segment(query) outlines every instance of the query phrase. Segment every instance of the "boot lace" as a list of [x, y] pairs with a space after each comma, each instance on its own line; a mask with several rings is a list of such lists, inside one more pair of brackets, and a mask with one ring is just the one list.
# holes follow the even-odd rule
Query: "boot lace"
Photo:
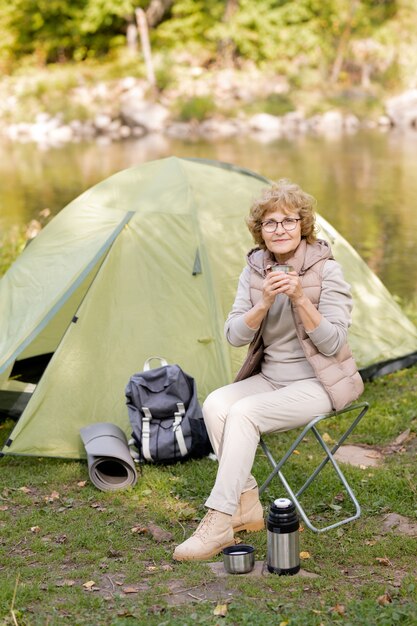
[[204, 540], [210, 534], [212, 529], [216, 522], [217, 512], [216, 510], [210, 509], [203, 518], [195, 531], [194, 535], [199, 537]]

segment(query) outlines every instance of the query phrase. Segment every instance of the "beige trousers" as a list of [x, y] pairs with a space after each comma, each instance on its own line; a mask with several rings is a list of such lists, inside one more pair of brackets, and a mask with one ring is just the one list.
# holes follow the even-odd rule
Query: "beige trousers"
[[242, 492], [255, 488], [257, 484], [251, 473], [256, 451], [261, 434], [292, 429], [305, 425], [316, 416], [332, 410], [330, 399], [321, 384], [315, 378], [292, 383], [286, 386], [276, 386], [259, 374], [245, 380], [217, 389], [208, 396], [203, 406], [204, 419], [213, 448], [219, 462], [215, 484], [205, 506], [231, 515], [235, 513]]

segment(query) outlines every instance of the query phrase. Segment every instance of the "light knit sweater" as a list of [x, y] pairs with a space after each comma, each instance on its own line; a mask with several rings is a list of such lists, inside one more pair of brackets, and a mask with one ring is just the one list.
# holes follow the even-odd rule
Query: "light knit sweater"
[[[284, 385], [297, 381], [316, 377], [306, 357], [297, 335], [289, 298], [284, 294], [279, 294], [269, 311], [267, 321], [263, 331], [264, 351], [264, 360], [262, 364], [262, 374], [273, 383]], [[321, 322], [314, 330], [306, 333], [322, 355], [329, 356], [336, 355], [346, 342], [348, 329], [351, 322], [352, 299], [349, 286], [344, 279], [340, 265], [331, 258], [331, 251], [326, 242], [319, 242], [323, 247], [323, 256], [328, 258], [324, 264], [322, 275], [322, 287], [318, 309], [323, 316]], [[265, 253], [255, 249], [248, 254], [248, 264], [241, 273], [236, 296], [232, 309], [225, 323], [225, 335], [230, 344], [237, 347], [249, 344], [257, 331], [250, 328], [244, 320], [245, 313], [252, 308], [254, 303], [251, 298], [251, 272], [257, 272], [262, 279], [265, 275], [264, 262]], [[294, 267], [297, 271], [301, 268]]]

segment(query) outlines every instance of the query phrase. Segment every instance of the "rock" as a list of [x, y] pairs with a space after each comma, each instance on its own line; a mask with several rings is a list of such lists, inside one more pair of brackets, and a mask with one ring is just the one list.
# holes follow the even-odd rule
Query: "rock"
[[131, 131], [132, 136], [138, 138], [143, 137], [146, 133], [145, 129], [139, 126], [137, 126], [130, 129]]
[[35, 123], [37, 124], [41, 124], [43, 125], [48, 123], [52, 119], [50, 115], [48, 113], [44, 112], [39, 112], [41, 113], [36, 114], [35, 119]]
[[236, 123], [232, 120], [222, 120], [210, 119], [202, 122], [199, 127], [199, 134], [208, 139], [216, 140], [217, 139], [228, 138], [236, 135], [239, 131], [240, 125]]
[[326, 133], [330, 133], [339, 132], [343, 130], [344, 122], [343, 116], [341, 112], [335, 110], [333, 111], [328, 111], [322, 115], [319, 124], [319, 131]]
[[378, 466], [383, 458], [383, 455], [379, 452], [371, 448], [367, 448], [351, 445], [342, 445], [334, 455], [337, 462], [345, 463], [363, 468]]
[[390, 127], [392, 124], [391, 119], [386, 115], [381, 115], [378, 119], [378, 125], [382, 127]]
[[137, 81], [134, 77], [130, 76], [126, 76], [128, 77], [125, 77], [119, 81], [119, 86], [122, 91], [127, 91], [131, 90], [136, 87]]
[[121, 110], [121, 116], [125, 124], [129, 126], [141, 126], [149, 131], [159, 131], [163, 130], [170, 115], [168, 109], [157, 103], [152, 103], [147, 101], [139, 100], [135, 97], [132, 97], [132, 92], [128, 92], [128, 97], [122, 99]]
[[298, 127], [303, 123], [305, 119], [303, 114], [299, 111], [291, 111], [282, 116], [282, 121], [283, 125], [287, 127]]
[[99, 131], [103, 131], [108, 130], [112, 122], [111, 118], [109, 115], [101, 113], [101, 114], [96, 115], [94, 119], [94, 125]]
[[70, 125], [63, 125], [51, 130], [48, 134], [48, 139], [55, 143], [55, 142], [60, 143], [64, 143], [72, 141], [74, 137], [74, 132]]
[[249, 126], [252, 130], [279, 135], [282, 130], [282, 119], [279, 117], [265, 113], [260, 113], [252, 116], [249, 120]]
[[186, 122], [173, 122], [167, 126], [165, 130], [165, 134], [170, 137], [182, 140], [190, 139], [196, 136], [194, 125]]
[[398, 96], [389, 99], [386, 103], [386, 113], [394, 126], [404, 127], [417, 126], [417, 89], [411, 89]]
[[122, 139], [130, 137], [132, 134], [132, 130], [129, 126], [123, 125], [119, 127], [119, 135]]
[[360, 122], [358, 118], [353, 114], [349, 114], [345, 116], [343, 121], [344, 127], [347, 131], [353, 132], [357, 131], [360, 126]]
[[93, 123], [90, 121], [86, 121], [81, 125], [80, 130], [80, 136], [84, 139], [90, 139], [96, 136], [96, 130]]
[[411, 521], [407, 517], [394, 513], [390, 513], [385, 517], [382, 525], [382, 529], [384, 533], [392, 531], [402, 534], [410, 536], [417, 536], [417, 523]]

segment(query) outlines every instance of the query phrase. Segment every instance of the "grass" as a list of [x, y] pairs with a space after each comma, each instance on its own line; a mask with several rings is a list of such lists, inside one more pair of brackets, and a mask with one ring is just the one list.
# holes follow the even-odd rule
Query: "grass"
[[23, 226], [19, 227], [18, 226], [11, 228], [8, 232], [0, 234], [0, 277], [3, 275], [13, 262], [20, 254], [23, 250], [27, 242], [26, 227]]
[[[154, 625], [225, 624], [318, 626], [331, 624], [391, 626], [396, 623], [407, 626], [416, 625], [417, 590], [415, 537], [383, 531], [382, 522], [390, 511], [408, 517], [415, 525], [417, 513], [415, 452], [417, 424], [415, 397], [417, 385], [417, 366], [368, 383], [363, 397], [371, 403], [371, 410], [348, 441], [376, 446], [381, 451], [408, 427], [411, 433], [403, 449], [387, 455], [379, 468], [344, 467], [364, 511], [359, 521], [318, 536], [307, 529], [300, 533], [301, 550], [311, 555], [301, 565], [310, 576], [236, 576], [218, 577], [206, 563], [176, 563], [171, 559], [174, 546], [188, 536], [204, 513], [203, 503], [215, 478], [216, 464], [208, 459], [161, 467], [145, 465], [136, 487], [114, 493], [100, 492], [89, 483], [86, 462], [38, 458], [4, 457], [0, 462], [0, 623], [26, 625], [63, 624], [128, 626], [139, 623]], [[325, 470], [323, 484], [305, 495], [305, 506], [319, 525], [342, 514], [345, 504], [334, 476]], [[297, 482], [319, 454], [312, 440], [303, 442], [292, 460], [291, 478]], [[255, 546], [257, 561], [266, 559], [266, 532], [240, 536]], [[268, 443], [277, 455], [287, 447], [292, 435], [269, 435]], [[266, 477], [269, 467], [259, 450], [254, 471], [260, 481]], [[325, 428], [331, 439], [347, 425], [342, 421]], [[9, 420], [0, 424], [0, 440], [4, 443], [13, 424]], [[272, 498], [282, 495], [277, 486], [262, 497], [266, 510]], [[214, 615], [217, 605], [226, 605], [224, 618]], [[151, 529], [155, 526], [165, 532], [158, 542]], [[221, 565], [221, 557], [212, 559]]]

